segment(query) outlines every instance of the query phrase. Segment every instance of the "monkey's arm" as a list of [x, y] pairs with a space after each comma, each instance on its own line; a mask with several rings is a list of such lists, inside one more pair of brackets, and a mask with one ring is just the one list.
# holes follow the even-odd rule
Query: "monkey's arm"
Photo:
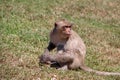
[[42, 58], [43, 63], [44, 62], [48, 62], [48, 61], [52, 62], [63, 63], [61, 64], [67, 63], [71, 63], [73, 60], [74, 59], [72, 55], [66, 52], [63, 52], [63, 53], [49, 54], [43, 55], [41, 56]]
[[52, 55], [51, 54], [50, 61], [54, 61], [60, 63], [69, 63], [73, 61], [73, 56], [72, 56], [68, 53], [64, 52], [60, 54], [59, 53]]
[[49, 44], [47, 48], [45, 49], [43, 54], [47, 54], [56, 47], [52, 42], [49, 42]]
[[49, 51], [53, 50], [56, 46], [51, 42], [49, 42], [49, 44], [47, 48]]
[[47, 48], [45, 49], [43, 54], [39, 56], [40, 62], [41, 63], [50, 63], [45, 59], [47, 58], [43, 58], [48, 55], [50, 54], [48, 53], [56, 47], [52, 42], [49, 42], [49, 44]]

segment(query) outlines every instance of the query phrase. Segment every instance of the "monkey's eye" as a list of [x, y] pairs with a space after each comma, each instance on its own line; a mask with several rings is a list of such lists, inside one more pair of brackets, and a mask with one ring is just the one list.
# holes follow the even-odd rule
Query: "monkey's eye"
[[66, 28], [71, 28], [71, 26], [63, 26], [64, 30]]
[[71, 26], [64, 26], [67, 28], [71, 28]]

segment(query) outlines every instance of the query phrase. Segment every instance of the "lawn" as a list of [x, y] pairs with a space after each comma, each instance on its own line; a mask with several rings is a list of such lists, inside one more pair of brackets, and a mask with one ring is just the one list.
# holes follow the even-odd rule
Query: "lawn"
[[39, 61], [38, 56], [42, 54], [49, 41], [49, 34], [50, 30], [54, 27], [54, 22], [59, 19], [66, 19], [74, 23], [74, 29], [84, 41], [86, 45], [87, 49], [86, 61], [86, 65], [94, 69], [102, 71], [116, 72], [120, 72], [120, 0], [0, 0], [0, 80], [120, 80], [120, 76], [101, 76], [80, 70], [75, 71], [73, 70], [66, 71], [58, 70], [51, 68], [46, 65], [42, 66], [38, 64]]

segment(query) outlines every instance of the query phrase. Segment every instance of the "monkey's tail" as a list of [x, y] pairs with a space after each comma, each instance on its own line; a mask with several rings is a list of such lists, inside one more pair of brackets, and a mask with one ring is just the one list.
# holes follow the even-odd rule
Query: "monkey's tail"
[[115, 72], [107, 72], [94, 70], [90, 68], [85, 65], [84, 65], [79, 68], [83, 69], [85, 71], [94, 73], [98, 75], [107, 75], [105, 76], [109, 75], [107, 76], [113, 75], [120, 76], [120, 73], [118, 72], [113, 73]]

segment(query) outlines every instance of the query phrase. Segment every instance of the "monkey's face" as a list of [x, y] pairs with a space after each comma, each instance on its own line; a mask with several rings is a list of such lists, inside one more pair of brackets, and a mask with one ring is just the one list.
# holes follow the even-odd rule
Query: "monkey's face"
[[71, 26], [62, 26], [62, 34], [67, 37], [69, 37], [71, 34]]
[[57, 32], [60, 33], [63, 38], [67, 38], [70, 37], [71, 33], [72, 25], [71, 23], [65, 20], [60, 20], [62, 21], [57, 21], [55, 24], [55, 29], [57, 29]]

